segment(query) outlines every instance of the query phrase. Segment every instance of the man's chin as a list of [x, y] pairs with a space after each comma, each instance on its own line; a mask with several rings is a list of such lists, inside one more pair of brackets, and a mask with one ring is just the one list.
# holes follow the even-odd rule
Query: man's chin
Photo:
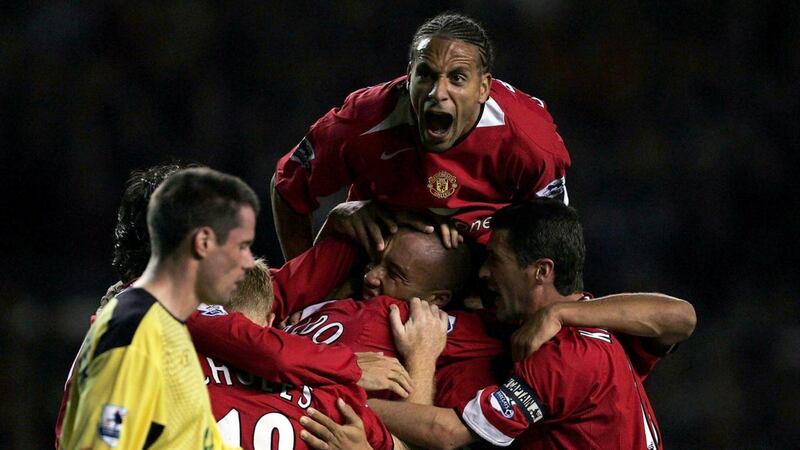
[[437, 141], [433, 142], [423, 140], [422, 145], [424, 150], [431, 153], [441, 153], [451, 148], [452, 144], [449, 140], [445, 141]]

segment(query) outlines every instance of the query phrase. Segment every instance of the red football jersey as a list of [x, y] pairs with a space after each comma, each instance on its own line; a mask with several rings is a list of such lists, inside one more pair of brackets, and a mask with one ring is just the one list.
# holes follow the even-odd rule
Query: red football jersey
[[366, 393], [355, 384], [311, 387], [306, 385], [274, 384], [227, 366], [211, 358], [198, 354], [210, 395], [213, 413], [218, 423], [223, 440], [227, 443], [241, 446], [244, 450], [269, 448], [304, 450], [309, 448], [299, 435], [302, 428], [298, 421], [309, 407], [315, 408], [339, 423], [344, 423], [344, 418], [335, 405], [337, 398], [341, 398], [354, 409], [363, 422], [368, 442], [375, 449], [393, 449], [392, 436], [373, 411], [366, 406]]
[[521, 448], [552, 449], [576, 448], [631, 449], [663, 449], [659, 430], [651, 405], [642, 385], [642, 379], [633, 368], [624, 349], [613, 334], [601, 329], [565, 327], [551, 340], [522, 362], [515, 365], [511, 378], [503, 384], [483, 388], [461, 409], [462, 419], [477, 434], [493, 445], [508, 446], [516, 439]]
[[342, 106], [331, 110], [314, 124], [302, 141], [277, 162], [276, 189], [295, 211], [305, 215], [319, 207], [318, 198], [334, 193], [344, 186], [350, 186], [348, 200], [374, 199], [394, 209], [428, 209], [438, 214], [451, 216], [462, 233], [476, 238], [483, 243], [487, 240], [491, 214], [507, 204], [537, 196], [556, 197], [568, 202], [564, 175], [570, 163], [568, 152], [543, 102], [496, 78], [491, 82], [490, 97], [483, 107], [479, 121], [467, 136], [453, 147], [441, 153], [423, 152], [404, 77], [357, 91], [349, 95]]
[[[315, 343], [331, 344], [335, 343], [347, 345], [355, 352], [383, 352], [385, 356], [397, 356], [389, 319], [390, 306], [394, 304], [398, 307], [402, 321], [407, 321], [410, 313], [409, 302], [386, 296], [380, 296], [367, 300], [359, 301], [351, 299], [339, 300], [328, 303], [305, 319], [285, 329], [290, 333], [308, 337]], [[447, 344], [437, 363], [439, 366], [474, 358], [496, 356], [504, 352], [503, 342], [489, 335], [481, 315], [477, 312], [451, 311], [448, 315], [449, 324], [447, 340]]]

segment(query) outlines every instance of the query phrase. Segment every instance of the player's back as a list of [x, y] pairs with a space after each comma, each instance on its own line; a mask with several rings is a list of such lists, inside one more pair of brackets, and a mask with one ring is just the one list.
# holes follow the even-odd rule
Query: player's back
[[651, 449], [662, 448], [657, 422], [640, 377], [633, 369], [624, 348], [613, 333], [600, 329], [566, 327], [536, 353], [517, 366], [515, 370], [542, 399], [545, 409], [544, 419], [530, 428], [518, 438], [523, 448], [570, 448]]
[[244, 450], [269, 448], [304, 450], [309, 448], [299, 436], [302, 429], [299, 423], [300, 417], [306, 414], [306, 409], [312, 407], [324, 413], [339, 423], [344, 423], [344, 418], [335, 405], [337, 398], [341, 398], [354, 409], [364, 423], [368, 441], [374, 449], [392, 449], [392, 436], [377, 417], [366, 405], [366, 393], [356, 385], [293, 386], [289, 384], [273, 384], [202, 355], [198, 355], [205, 376], [214, 414], [224, 440], [228, 443], [242, 446]]

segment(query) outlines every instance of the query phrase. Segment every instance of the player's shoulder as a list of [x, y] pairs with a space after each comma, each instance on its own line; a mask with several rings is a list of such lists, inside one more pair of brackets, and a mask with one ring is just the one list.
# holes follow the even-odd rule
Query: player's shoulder
[[491, 86], [490, 99], [486, 107], [499, 110], [494, 115], [501, 116], [506, 127], [514, 138], [509, 143], [515, 147], [527, 150], [534, 155], [539, 152], [560, 153], [563, 146], [563, 141], [556, 131], [556, 126], [550, 114], [544, 101], [521, 90], [502, 80], [494, 79]]
[[358, 89], [348, 95], [341, 106], [332, 110], [317, 123], [314, 128], [328, 130], [335, 129], [346, 134], [347, 131], [361, 133], [390, 116], [397, 106], [401, 98], [408, 96], [405, 87], [405, 77], [400, 77], [395, 79], [375, 85]]
[[494, 99], [506, 115], [510, 116], [510, 120], [516, 120], [528, 118], [538, 118], [548, 122], [552, 122], [552, 118], [547, 110], [547, 106], [543, 100], [529, 94], [505, 81], [495, 78], [492, 82], [490, 89], [490, 98]]
[[349, 94], [345, 100], [345, 104], [351, 103], [356, 105], [365, 106], [383, 103], [389, 101], [395, 100], [405, 92], [405, 75], [391, 80], [374, 85], [361, 88]]
[[537, 352], [531, 355], [532, 360], [547, 358], [556, 358], [564, 361], [573, 360], [579, 363], [593, 357], [601, 357], [598, 355], [613, 353], [621, 349], [620, 344], [612, 333], [605, 329], [582, 327], [563, 327], [552, 339], [544, 343]]
[[381, 295], [362, 302], [369, 306], [366, 307], [374, 311], [384, 313], [388, 316], [391, 305], [397, 306], [402, 316], [404, 316], [408, 314], [410, 310], [410, 305], [408, 301], [385, 295]]
[[107, 323], [103, 333], [98, 338], [98, 342], [94, 353], [96, 357], [107, 351], [117, 348], [129, 346], [137, 334], [157, 332], [158, 322], [150, 319], [151, 311], [156, 311], [157, 300], [146, 290], [139, 288], [129, 288], [117, 295], [113, 308], [104, 319]]

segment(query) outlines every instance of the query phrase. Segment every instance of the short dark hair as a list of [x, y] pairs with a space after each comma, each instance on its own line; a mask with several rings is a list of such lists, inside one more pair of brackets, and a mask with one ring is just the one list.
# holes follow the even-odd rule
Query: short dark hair
[[563, 296], [583, 291], [583, 268], [585, 260], [585, 248], [582, 228], [576, 210], [559, 201], [547, 198], [538, 198], [529, 202], [510, 205], [495, 213], [491, 224], [493, 231], [508, 230], [507, 240], [508, 246], [515, 254], [518, 264], [522, 267], [527, 267], [540, 258], [548, 258], [553, 260], [555, 273], [555, 287]]
[[151, 239], [152, 254], [161, 257], [170, 256], [193, 229], [204, 226], [212, 228], [220, 243], [224, 244], [230, 231], [239, 225], [239, 212], [241, 207], [250, 206], [257, 215], [260, 208], [259, 200], [253, 190], [239, 178], [207, 168], [193, 168], [178, 171], [167, 178], [157, 189], [151, 198], [148, 208], [147, 221]]
[[427, 38], [438, 37], [460, 40], [478, 47], [481, 58], [481, 68], [484, 73], [492, 71], [494, 59], [494, 51], [490, 40], [484, 28], [475, 20], [462, 14], [446, 12], [425, 21], [417, 30], [413, 36], [409, 50], [409, 62], [413, 63], [417, 56], [417, 47], [422, 40]]
[[121, 202], [118, 211], [113, 240], [114, 244], [112, 266], [122, 281], [126, 283], [140, 276], [145, 269], [150, 258], [150, 237], [147, 227], [147, 209], [150, 198], [160, 184], [170, 175], [182, 169], [195, 167], [199, 165], [175, 162], [156, 165], [146, 169], [132, 171], [126, 183]]

